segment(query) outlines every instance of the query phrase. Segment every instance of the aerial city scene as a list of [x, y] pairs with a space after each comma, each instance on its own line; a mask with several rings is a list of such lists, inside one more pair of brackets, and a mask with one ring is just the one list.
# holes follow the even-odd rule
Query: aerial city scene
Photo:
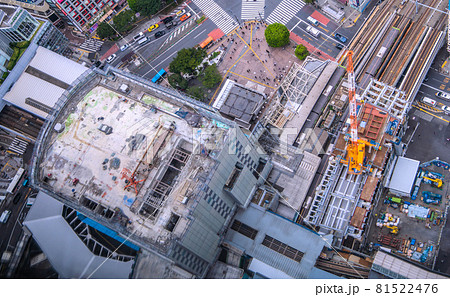
[[[329, 292], [324, 281], [414, 279], [412, 293], [438, 293], [433, 281], [450, 279], [450, 223], [448, 219], [450, 191], [450, 54], [449, 1], [437, 0], [0, 0], [0, 277], [4, 279], [314, 279], [323, 281], [314, 290], [317, 296]], [[427, 279], [429, 288], [417, 283], [417, 279]]]

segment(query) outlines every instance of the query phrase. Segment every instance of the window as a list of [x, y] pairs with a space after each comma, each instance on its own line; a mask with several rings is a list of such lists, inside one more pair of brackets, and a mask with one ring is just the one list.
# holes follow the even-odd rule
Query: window
[[235, 167], [232, 172], [230, 176], [224, 186], [224, 188], [228, 190], [232, 190], [243, 168], [243, 166], [241, 163], [237, 162], [235, 165]]
[[294, 248], [283, 243], [267, 235], [266, 235], [262, 243], [262, 245], [267, 247], [291, 259], [295, 261], [300, 262], [304, 254], [303, 252], [299, 251]]
[[258, 232], [258, 231], [247, 225], [237, 220], [235, 220], [232, 225], [231, 228], [233, 230], [253, 240], [254, 240]]

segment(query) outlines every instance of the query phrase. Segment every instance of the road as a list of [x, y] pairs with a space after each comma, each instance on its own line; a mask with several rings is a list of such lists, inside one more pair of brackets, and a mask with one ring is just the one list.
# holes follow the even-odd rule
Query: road
[[[191, 31], [177, 41], [166, 50], [160, 54], [155, 58], [147, 62], [133, 72], [145, 78], [150, 79], [162, 68], [167, 69], [170, 63], [176, 55], [179, 50], [183, 48], [189, 48], [193, 47], [197, 45], [207, 38], [209, 33], [215, 29], [216, 27], [214, 23], [208, 19], [201, 25], [196, 27]], [[143, 57], [147, 57], [151, 54], [152, 48], [148, 48], [145, 52], [139, 51]]]
[[[181, 33], [179, 35], [185, 34], [181, 39], [177, 40], [174, 39], [169, 42], [170, 47], [158, 53], [158, 51], [165, 41], [170, 38], [170, 33], [180, 29], [183, 23], [168, 31], [161, 22], [159, 28], [151, 33], [147, 32], [145, 34], [152, 40], [145, 45], [136, 48], [134, 45], [124, 52], [117, 51], [118, 58], [111, 64], [114, 66], [120, 66], [122, 57], [133, 50], [139, 54], [142, 60], [147, 61], [138, 67], [133, 66], [129, 67], [130, 71], [145, 78], [150, 79], [162, 68], [166, 70], [178, 51], [183, 48], [189, 48], [199, 44], [206, 38], [210, 32], [218, 27], [211, 19], [207, 18], [205, 22]], [[321, 24], [316, 28], [322, 32], [319, 38], [315, 38], [305, 31], [308, 24], [305, 19], [317, 10], [311, 5], [306, 5], [287, 22], [287, 28], [313, 46], [333, 57], [337, 57], [340, 52], [336, 47], [338, 41], [331, 36], [335, 32], [339, 32], [348, 38], [346, 46], [362, 24], [365, 18], [375, 4], [371, 4], [358, 19], [355, 25], [345, 28], [340, 24], [326, 17], [325, 18], [329, 20], [326, 25]], [[242, 24], [241, 16], [242, 0], [215, 0], [214, 2], [228, 15]], [[264, 10], [264, 18], [267, 18], [277, 7], [281, 1], [271, 0], [266, 0]], [[202, 15], [201, 11], [191, 0], [185, 8], [194, 18], [196, 14]], [[162, 30], [167, 31], [164, 36], [155, 40], [154, 34]], [[218, 11], [204, 11], [206, 17]], [[124, 38], [126, 40], [131, 40], [133, 36], [131, 35]], [[122, 41], [118, 44], [124, 44]]]
[[14, 195], [12, 195], [6, 199], [0, 208], [0, 213], [3, 213], [4, 210], [10, 210], [11, 214], [8, 220], [5, 224], [0, 223], [0, 255], [2, 255], [6, 250], [13, 251], [19, 239], [22, 232], [22, 223], [27, 214], [30, 208], [26, 206], [26, 202], [28, 197], [35, 194], [32, 189], [26, 186], [24, 187], [21, 186], [17, 191], [21, 197], [19, 201], [15, 204], [13, 201]]

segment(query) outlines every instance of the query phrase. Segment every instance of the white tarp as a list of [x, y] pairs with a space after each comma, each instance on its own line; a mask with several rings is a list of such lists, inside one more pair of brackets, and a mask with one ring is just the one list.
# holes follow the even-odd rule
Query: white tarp
[[408, 216], [414, 218], [418, 217], [419, 218], [427, 218], [427, 217], [429, 210], [430, 209], [417, 205], [410, 205], [409, 207]]

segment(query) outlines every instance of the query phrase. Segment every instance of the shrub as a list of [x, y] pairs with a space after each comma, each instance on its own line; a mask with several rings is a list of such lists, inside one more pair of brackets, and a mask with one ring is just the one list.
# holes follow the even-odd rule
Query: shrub
[[307, 49], [304, 45], [298, 45], [295, 50], [295, 56], [301, 60], [304, 60], [309, 54], [309, 53]]

